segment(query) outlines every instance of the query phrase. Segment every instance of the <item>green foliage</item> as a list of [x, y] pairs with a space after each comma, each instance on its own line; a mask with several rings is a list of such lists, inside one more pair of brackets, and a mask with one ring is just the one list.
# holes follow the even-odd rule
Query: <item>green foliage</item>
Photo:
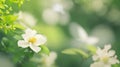
[[62, 51], [62, 53], [72, 55], [76, 55], [80, 54], [81, 55], [85, 58], [88, 58], [89, 55], [84, 51], [79, 49], [73, 48], [68, 48], [70, 49], [66, 49]]
[[[18, 17], [13, 14], [15, 13], [14, 10], [15, 12], [14, 8], [17, 8], [15, 7], [16, 5], [18, 9], [20, 6], [21, 8], [22, 3], [23, 5], [24, 0], [0, 0], [0, 52], [7, 53], [5, 54], [10, 55], [14, 63], [19, 66], [20, 65], [22, 66], [23, 63], [28, 62], [29, 62], [29, 60], [32, 56], [33, 58], [34, 52], [29, 48], [23, 49], [18, 47], [17, 42], [17, 41], [21, 39], [21, 36], [19, 35], [23, 34], [20, 32], [23, 32], [19, 29], [24, 29], [21, 25], [17, 24], [15, 24], [15, 22], [17, 18]], [[42, 50], [41, 48], [41, 53], [49, 54], [49, 51], [47, 47], [43, 46], [41, 46]], [[14, 29], [17, 28], [16, 30]], [[8, 32], [9, 31], [11, 32]]]
[[22, 4], [23, 4], [24, 0], [0, 0], [0, 29], [1, 29], [6, 32], [9, 30], [14, 30], [15, 29], [14, 24], [15, 21], [17, 17], [13, 15], [14, 10], [13, 9], [17, 4], [19, 8]]
[[[120, 43], [120, 25], [119, 21], [120, 13], [120, 0], [76, 0], [72, 0], [71, 5], [73, 4], [74, 5], [72, 9], [70, 11], [66, 10], [67, 12], [66, 13], [70, 15], [70, 19], [68, 25], [63, 25], [65, 26], [59, 25], [50, 25], [46, 23], [42, 23], [44, 22], [42, 16], [45, 9], [46, 11], [46, 8], [50, 8], [55, 5], [52, 2], [52, 6], [48, 6], [48, 7], [45, 5], [50, 5], [48, 4], [53, 0], [49, 0], [51, 1], [47, 3], [42, 2], [46, 0], [32, 0], [28, 3], [25, 3], [23, 6], [21, 10], [29, 13], [32, 13], [34, 17], [36, 17], [38, 24], [32, 28], [36, 29], [39, 33], [42, 33], [46, 35], [48, 40], [47, 44], [51, 50], [57, 51], [58, 57], [56, 62], [59, 66], [60, 67], [90, 67], [90, 65], [92, 62], [91, 54], [92, 56], [96, 51], [96, 46], [100, 46], [103, 47], [103, 44], [106, 43], [105, 40], [108, 43], [113, 43], [112, 48], [115, 49], [115, 50], [119, 60], [120, 58], [120, 49], [119, 51]], [[25, 28], [23, 26], [16, 22], [17, 16], [14, 15], [14, 13], [18, 12], [24, 2], [28, 0], [0, 0], [0, 53], [3, 53], [11, 58], [14, 63], [15, 65], [16, 63], [16, 67], [37, 67], [38, 64], [41, 66], [43, 63], [39, 63], [29, 61], [29, 59], [36, 53], [29, 48], [22, 48], [18, 47], [17, 41], [22, 39], [21, 36], [22, 33]], [[69, 25], [74, 22], [79, 24], [83, 27], [84, 27], [88, 34], [93, 35], [94, 37], [94, 32], [95, 32], [97, 33], [98, 32], [98, 35], [103, 32], [107, 33], [100, 36], [100, 38], [104, 38], [102, 43], [102, 39], [100, 39], [100, 45], [99, 43], [95, 45], [89, 45], [85, 47], [85, 50], [73, 48], [67, 49], [64, 50], [64, 48], [68, 48], [72, 46], [76, 47], [76, 45], [70, 45], [72, 39], [70, 34], [71, 34], [69, 30]], [[41, 51], [37, 54], [39, 55], [44, 54], [42, 53], [49, 55], [49, 49], [44, 45], [41, 46]], [[99, 26], [103, 26], [101, 25], [105, 26], [103, 25], [110, 27], [110, 31], [114, 33], [113, 34], [108, 31], [108, 34], [103, 28], [103, 31], [99, 32]], [[111, 66], [114, 67], [120, 67], [120, 64], [115, 64]], [[38, 56], [37, 60], [40, 61], [42, 60], [39, 60], [43, 57], [39, 56]], [[112, 42], [108, 41], [107, 40], [108, 39], [112, 39]], [[62, 50], [63, 50], [62, 53], [64, 53], [64, 54], [58, 53]], [[70, 5], [65, 4], [68, 8], [69, 6]], [[78, 42], [79, 45], [84, 45], [82, 44]], [[65, 1], [70, 1], [68, 0], [62, 0]], [[44, 8], [43, 5], [44, 5], [46, 6]], [[98, 28], [98, 31], [97, 32], [96, 31]], [[105, 36], [109, 36], [108, 38]], [[67, 55], [63, 55], [65, 54], [69, 54]], [[113, 38], [113, 39], [111, 38], [112, 36]], [[87, 58], [85, 59], [82, 58]], [[47, 66], [42, 66], [45, 67]]]
[[11, 0], [9, 1], [17, 4], [18, 4], [19, 7], [23, 4], [24, 0]]

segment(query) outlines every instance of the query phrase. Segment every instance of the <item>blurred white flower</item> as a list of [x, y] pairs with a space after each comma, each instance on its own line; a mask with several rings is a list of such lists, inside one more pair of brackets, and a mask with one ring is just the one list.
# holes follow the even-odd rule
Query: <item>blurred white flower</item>
[[64, 14], [64, 10], [63, 5], [62, 5], [58, 3], [57, 3], [53, 5], [52, 9], [57, 12]]
[[17, 21], [21, 24], [26, 27], [30, 27], [28, 26], [32, 27], [35, 26], [36, 22], [36, 20], [31, 14], [24, 12], [20, 11], [18, 14], [18, 18]]
[[52, 67], [53, 63], [54, 64], [57, 57], [57, 56], [56, 52], [50, 52], [49, 56], [46, 55], [44, 58], [44, 60], [43, 60], [46, 66], [47, 67]]
[[70, 26], [70, 33], [71, 33], [74, 38], [75, 36], [75, 40], [76, 39], [82, 43], [85, 44], [90, 45], [94, 45], [99, 41], [98, 38], [92, 36], [88, 36], [87, 32], [83, 29], [84, 28], [79, 25], [75, 23], [71, 23]]
[[18, 42], [18, 46], [24, 48], [30, 47], [34, 52], [38, 53], [41, 49], [39, 46], [44, 44], [47, 40], [46, 37], [40, 34], [36, 34], [38, 33], [34, 30], [28, 29], [25, 31], [25, 34], [22, 34], [22, 36], [24, 40], [19, 40]]
[[81, 5], [84, 10], [89, 13], [90, 12], [96, 12], [98, 15], [103, 16], [105, 15], [108, 9], [108, 7], [112, 2], [112, 0], [91, 0], [93, 1], [89, 0], [87, 1], [81, 0], [82, 4], [83, 5]]
[[[42, 0], [42, 4], [41, 1], [40, 2], [38, 2], [38, 5], [40, 5], [41, 6], [42, 5], [42, 7], [46, 9], [46, 8], [52, 8], [52, 9], [54, 8], [57, 9], [57, 11], [59, 10], [60, 12], [61, 10], [68, 11], [73, 7], [73, 3], [72, 0]], [[40, 4], [41, 3], [41, 4]]]
[[111, 45], [106, 45], [105, 44], [104, 49], [98, 48], [95, 55], [93, 55], [93, 59], [94, 63], [92, 63], [90, 67], [111, 67], [112, 63], [113, 64], [119, 63], [119, 59], [118, 61], [116, 54], [115, 56], [115, 51], [113, 50], [109, 50], [111, 49]]
[[[104, 44], [113, 43], [114, 43], [115, 39], [115, 35], [111, 28], [109, 26], [105, 25], [99, 25], [95, 27], [92, 31], [92, 35], [93, 35], [98, 38], [99, 38], [99, 43], [98, 41], [97, 45], [102, 46], [104, 46]], [[105, 35], [106, 34], [108, 35]]]
[[94, 62], [93, 65], [92, 63], [90, 67], [111, 67], [111, 65], [107, 65], [102, 62]]
[[42, 15], [43, 19], [47, 24], [56, 25], [57, 24], [66, 25], [69, 21], [70, 16], [69, 16], [68, 12], [69, 10], [72, 6], [72, 1], [70, 0], [69, 1], [63, 0], [54, 0], [48, 1], [50, 0], [45, 0], [43, 1], [44, 5], [43, 3], [44, 7], [44, 9]]
[[44, 21], [48, 24], [54, 25], [58, 23], [59, 19], [59, 15], [54, 11], [50, 9], [46, 9], [45, 11], [44, 9], [42, 16]]
[[116, 25], [120, 25], [120, 19], [119, 21], [120, 17], [120, 10], [113, 7], [113, 9], [112, 7], [108, 14], [106, 18], [112, 23]]
[[[59, 24], [64, 25], [68, 23], [69, 19], [69, 14], [64, 12], [60, 13], [55, 11], [51, 9], [47, 9], [45, 10], [44, 10], [42, 15], [43, 19], [47, 24], [54, 25]], [[57, 9], [56, 8], [56, 10], [57, 10]]]
[[52, 51], [48, 54], [50, 55], [42, 54], [36, 54], [31, 58], [31, 62], [32, 61], [39, 64], [38, 65], [37, 67], [56, 67], [55, 62], [55, 61], [57, 57], [57, 53]]

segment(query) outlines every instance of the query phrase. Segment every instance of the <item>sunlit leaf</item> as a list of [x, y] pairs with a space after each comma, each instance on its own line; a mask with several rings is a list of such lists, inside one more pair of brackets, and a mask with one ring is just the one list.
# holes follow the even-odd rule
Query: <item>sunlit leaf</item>
[[41, 49], [40, 53], [43, 53], [49, 55], [50, 51], [49, 50], [46, 46], [42, 45], [41, 47], [40, 45]]
[[94, 54], [96, 52], [97, 48], [96, 47], [92, 45], [88, 45], [87, 48], [90, 52]]
[[14, 24], [14, 27], [17, 28], [24, 30], [25, 29], [24, 26], [23, 26], [19, 24]]

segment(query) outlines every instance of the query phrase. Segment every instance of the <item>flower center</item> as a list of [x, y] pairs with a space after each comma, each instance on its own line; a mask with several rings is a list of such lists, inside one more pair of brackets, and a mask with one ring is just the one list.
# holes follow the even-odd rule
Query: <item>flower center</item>
[[107, 63], [109, 59], [109, 57], [107, 56], [105, 56], [100, 59], [105, 63]]
[[33, 44], [34, 43], [35, 43], [37, 39], [35, 37], [31, 37], [29, 40], [29, 42]]

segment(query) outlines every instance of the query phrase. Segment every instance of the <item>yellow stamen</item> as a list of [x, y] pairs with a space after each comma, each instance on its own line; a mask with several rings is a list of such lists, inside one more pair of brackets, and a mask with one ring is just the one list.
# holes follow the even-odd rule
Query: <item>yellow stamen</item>
[[35, 37], [31, 37], [29, 40], [29, 42], [33, 43], [32, 44], [36, 42], [37, 39]]
[[107, 63], [109, 59], [109, 57], [105, 56], [100, 59], [105, 63]]

